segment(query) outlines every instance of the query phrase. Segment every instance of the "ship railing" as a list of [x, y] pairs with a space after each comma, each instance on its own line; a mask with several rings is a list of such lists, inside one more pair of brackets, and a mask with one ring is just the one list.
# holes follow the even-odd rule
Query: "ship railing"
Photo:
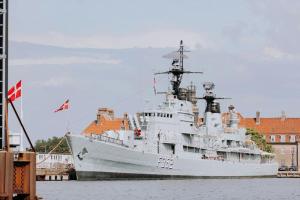
[[109, 136], [99, 135], [94, 135], [94, 134], [90, 136], [92, 139], [102, 141], [104, 142], [116, 144], [121, 146], [128, 147], [128, 145], [124, 144], [125, 143], [121, 140], [115, 138], [107, 137]]

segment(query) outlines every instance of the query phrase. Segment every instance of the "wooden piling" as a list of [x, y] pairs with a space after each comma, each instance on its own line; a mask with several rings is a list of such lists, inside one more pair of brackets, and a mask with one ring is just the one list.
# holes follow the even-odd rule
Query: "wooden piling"
[[11, 152], [5, 151], [0, 151], [0, 200], [12, 200], [14, 195], [20, 199], [33, 200], [37, 199], [36, 194], [36, 157], [34, 152], [22, 152], [15, 154]]
[[13, 163], [13, 154], [12, 152], [4, 151], [0, 151], [0, 199], [3, 200], [11, 200], [13, 197], [13, 168], [14, 170]]

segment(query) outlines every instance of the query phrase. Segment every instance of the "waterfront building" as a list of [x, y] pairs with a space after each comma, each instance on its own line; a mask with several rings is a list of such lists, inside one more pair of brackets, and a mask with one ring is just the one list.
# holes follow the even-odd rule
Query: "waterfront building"
[[[299, 171], [300, 165], [300, 118], [288, 118], [283, 111], [280, 117], [261, 117], [260, 112], [256, 112], [256, 116], [254, 118], [250, 118], [244, 117], [239, 113], [239, 127], [249, 128], [253, 129], [264, 136], [268, 144], [272, 145], [273, 150], [276, 156], [275, 157], [280, 166], [288, 166], [286, 167], [296, 166]], [[228, 117], [228, 113], [223, 113], [223, 120], [227, 121]]]
[[37, 153], [36, 156], [37, 168], [44, 169], [50, 169], [65, 168], [71, 166], [69, 165], [73, 165], [73, 159], [71, 155], [72, 154], [51, 154]]
[[36, 159], [37, 167], [36, 165], [37, 173], [37, 180], [50, 180], [48, 181], [55, 180], [68, 180], [69, 175], [68, 175], [67, 171], [72, 168], [73, 168], [73, 159], [72, 155], [68, 154], [51, 154], [37, 153], [36, 155]]
[[94, 134], [98, 135], [103, 133], [106, 131], [128, 130], [129, 124], [128, 126], [127, 114], [125, 113], [123, 117], [117, 118], [114, 116], [114, 112], [112, 109], [106, 108], [99, 108], [97, 113], [96, 120], [92, 121], [83, 131], [84, 136], [85, 135], [90, 135]]

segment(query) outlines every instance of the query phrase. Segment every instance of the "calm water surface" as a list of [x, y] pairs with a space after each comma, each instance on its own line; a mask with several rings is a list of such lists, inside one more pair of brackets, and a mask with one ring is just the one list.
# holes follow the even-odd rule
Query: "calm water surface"
[[271, 179], [224, 179], [217, 180], [211, 179], [189, 180], [168, 180], [146, 181], [109, 181], [87, 182], [74, 181], [64, 182], [37, 182], [37, 191], [39, 196], [46, 200], [81, 200], [85, 199], [92, 200], [98, 199], [121, 200], [128, 200], [157, 199], [170, 200], [174, 199], [185, 200], [197, 199], [222, 200], [241, 200], [296, 200], [300, 200], [300, 178], [290, 179], [280, 179], [275, 178]]

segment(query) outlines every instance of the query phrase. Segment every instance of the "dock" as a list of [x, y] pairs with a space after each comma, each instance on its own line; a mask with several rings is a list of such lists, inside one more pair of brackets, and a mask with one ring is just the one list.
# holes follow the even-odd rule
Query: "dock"
[[277, 177], [280, 178], [300, 178], [300, 171], [280, 171], [279, 173], [278, 171]]
[[67, 171], [66, 170], [54, 169], [37, 169], [36, 172], [36, 179], [39, 181], [68, 181], [69, 179], [69, 175]]

